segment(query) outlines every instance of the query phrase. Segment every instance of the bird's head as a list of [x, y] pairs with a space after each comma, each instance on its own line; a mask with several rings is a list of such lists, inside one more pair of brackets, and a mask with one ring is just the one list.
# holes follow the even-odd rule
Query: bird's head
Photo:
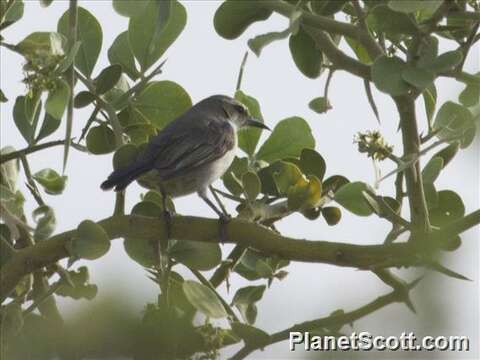
[[249, 112], [247, 107], [240, 102], [233, 98], [227, 96], [221, 95], [216, 95], [203, 100], [210, 102], [212, 107], [217, 107], [217, 109], [223, 117], [233, 125], [236, 129], [240, 129], [250, 127], [255, 127], [270, 130], [264, 123], [252, 117]]

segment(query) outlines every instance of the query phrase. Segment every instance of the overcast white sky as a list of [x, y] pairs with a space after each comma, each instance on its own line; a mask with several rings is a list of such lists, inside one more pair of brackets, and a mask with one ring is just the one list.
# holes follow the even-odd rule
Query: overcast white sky
[[[387, 140], [394, 145], [397, 155], [401, 153], [400, 135], [396, 132], [398, 121], [394, 105], [389, 98], [374, 90], [382, 121], [380, 128], [370, 109], [360, 80], [346, 73], [336, 72], [330, 90], [330, 100], [334, 109], [326, 114], [318, 115], [309, 110], [307, 104], [314, 97], [321, 96], [325, 79], [308, 80], [296, 69], [289, 53], [287, 41], [279, 41], [264, 49], [260, 58], [250, 54], [243, 80], [243, 90], [259, 100], [266, 123], [272, 127], [281, 119], [295, 115], [305, 118], [312, 128], [317, 142], [316, 148], [327, 161], [327, 175], [342, 174], [349, 178], [373, 184], [374, 176], [371, 161], [357, 151], [352, 141], [355, 132], [379, 128]], [[369, 330], [375, 334], [399, 335], [403, 331], [413, 331], [417, 334], [452, 335], [469, 335], [472, 341], [472, 350], [468, 355], [458, 354], [459, 358], [478, 358], [479, 227], [463, 235], [463, 245], [456, 253], [445, 255], [445, 264], [474, 280], [467, 283], [430, 273], [425, 282], [413, 294], [413, 301], [417, 303], [417, 316], [410, 313], [404, 305], [392, 305], [354, 324], [355, 331]], [[246, 48], [246, 41], [255, 34], [284, 29], [287, 20], [275, 15], [266, 22], [256, 24], [237, 40], [229, 41], [218, 36], [213, 29], [213, 16], [219, 1], [181, 1], [187, 7], [188, 21], [185, 30], [167, 53], [168, 61], [160, 78], [179, 82], [196, 102], [214, 93], [233, 94], [240, 62]], [[333, 266], [292, 263], [288, 269], [290, 275], [282, 282], [275, 281], [259, 304], [259, 314], [256, 326], [271, 332], [280, 330], [295, 323], [324, 316], [337, 309], [352, 310], [391, 290], [371, 273]], [[60, 196], [44, 196], [47, 203], [55, 208], [59, 232], [75, 227], [86, 218], [96, 220], [109, 216], [113, 209], [113, 193], [100, 191], [99, 184], [111, 172], [111, 155], [91, 156], [72, 150], [67, 171], [69, 178], [67, 190]], [[87, 263], [91, 273], [91, 281], [99, 286], [99, 298], [114, 291], [126, 298], [133, 291], [135, 297], [131, 300], [139, 313], [147, 301], [155, 301], [157, 288], [145, 275], [145, 271], [124, 253], [122, 241], [114, 241], [111, 251], [100, 260]], [[311, 222], [300, 216], [292, 216], [278, 224], [282, 233], [298, 238], [369, 244], [382, 242], [389, 228], [388, 223], [375, 217], [359, 218], [344, 211], [342, 220], [337, 227], [328, 227], [323, 220]], [[437, 189], [452, 189], [459, 193], [465, 202], [467, 213], [479, 208], [479, 144], [478, 137], [476, 143], [460, 153], [440, 176]], [[12, 145], [18, 149], [27, 146], [12, 121], [12, 107], [16, 96], [24, 93], [20, 56], [1, 49], [1, 87], [10, 101], [1, 105], [1, 146]], [[68, 2], [56, 0], [48, 9], [40, 8], [37, 1], [26, 1], [24, 19], [2, 33], [7, 42], [16, 43], [33, 31], [55, 31], [57, 20], [68, 6]], [[103, 49], [93, 75], [108, 65], [107, 49], [118, 34], [127, 29], [127, 20], [114, 12], [109, 1], [95, 1], [79, 0], [80, 5], [90, 10], [103, 24]], [[48, 167], [61, 171], [62, 151], [58, 148], [29, 156], [33, 172]], [[211, 217], [215, 215], [194, 195], [175, 200], [179, 213]], [[282, 343], [252, 355], [253, 359], [303, 358], [306, 354], [288, 352], [288, 343]], [[438, 83], [439, 101], [456, 100], [462, 87], [454, 81], [441, 79]], [[466, 70], [473, 72], [479, 71], [480, 59], [478, 45], [467, 61]], [[75, 112], [74, 134], [78, 136], [89, 114], [89, 110]], [[133, 184], [127, 194], [127, 208], [138, 202], [141, 189]], [[74, 312], [90, 303], [61, 300], [61, 307]], [[392, 181], [385, 181], [378, 190], [385, 194], [393, 194]], [[408, 355], [418, 358], [445, 356], [452, 359], [452, 354], [417, 354]], [[433, 324], [438, 313], [432, 310], [440, 310], [445, 316], [438, 329]], [[233, 289], [247, 283], [234, 275], [232, 279]], [[423, 103], [418, 103], [419, 122], [424, 123]], [[48, 139], [63, 138], [63, 127]], [[383, 174], [392, 169], [392, 165], [384, 163], [382, 167]], [[442, 50], [452, 49], [449, 42], [441, 42]], [[404, 273], [410, 278], [419, 273], [412, 270]], [[388, 354], [393, 358], [404, 358], [407, 354]], [[31, 212], [35, 204], [29, 200], [26, 209]], [[356, 354], [359, 358], [370, 354]]]

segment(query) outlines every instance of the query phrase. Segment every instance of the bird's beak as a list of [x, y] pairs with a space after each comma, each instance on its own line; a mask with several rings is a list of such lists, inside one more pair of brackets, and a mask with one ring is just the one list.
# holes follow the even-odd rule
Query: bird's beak
[[253, 118], [249, 118], [246, 123], [246, 126], [255, 127], [268, 130], [271, 131], [271, 129], [262, 122]]

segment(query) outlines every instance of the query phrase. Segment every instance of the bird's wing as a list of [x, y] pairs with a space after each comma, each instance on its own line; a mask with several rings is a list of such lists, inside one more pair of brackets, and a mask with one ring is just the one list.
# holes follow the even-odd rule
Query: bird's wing
[[165, 128], [149, 143], [145, 152], [145, 156], [153, 163], [153, 168], [159, 171], [161, 177], [166, 180], [182, 175], [197, 168], [220, 158], [235, 146], [235, 132], [231, 125], [225, 121], [221, 121], [213, 117], [200, 120], [180, 118]]

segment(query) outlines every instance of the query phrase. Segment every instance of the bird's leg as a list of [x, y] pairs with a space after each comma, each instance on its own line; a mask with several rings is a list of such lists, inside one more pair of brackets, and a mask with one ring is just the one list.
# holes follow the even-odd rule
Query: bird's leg
[[162, 198], [163, 217], [165, 225], [166, 235], [165, 237], [160, 237], [158, 245], [158, 254], [159, 268], [161, 276], [161, 284], [162, 292], [165, 297], [167, 305], [168, 303], [169, 269], [169, 258], [167, 252], [169, 240], [171, 237], [171, 228], [172, 214], [167, 205], [168, 196], [165, 190], [160, 186], [159, 188]]
[[224, 216], [230, 218], [230, 216], [227, 211], [225, 207], [217, 194], [212, 186], [209, 186], [209, 188], [214, 198], [221, 209]]
[[[199, 195], [219, 217], [220, 227], [220, 235], [219, 233], [221, 243], [225, 243], [227, 239], [226, 229], [226, 225], [227, 225], [231, 218], [229, 214], [226, 211], [223, 205], [224, 204], [220, 205], [220, 201], [219, 204], [221, 208], [222, 209], [218, 209], [218, 208], [207, 196], [206, 191], [200, 191]], [[210, 187], [210, 189], [214, 195], [215, 199], [217, 197], [213, 190]]]

